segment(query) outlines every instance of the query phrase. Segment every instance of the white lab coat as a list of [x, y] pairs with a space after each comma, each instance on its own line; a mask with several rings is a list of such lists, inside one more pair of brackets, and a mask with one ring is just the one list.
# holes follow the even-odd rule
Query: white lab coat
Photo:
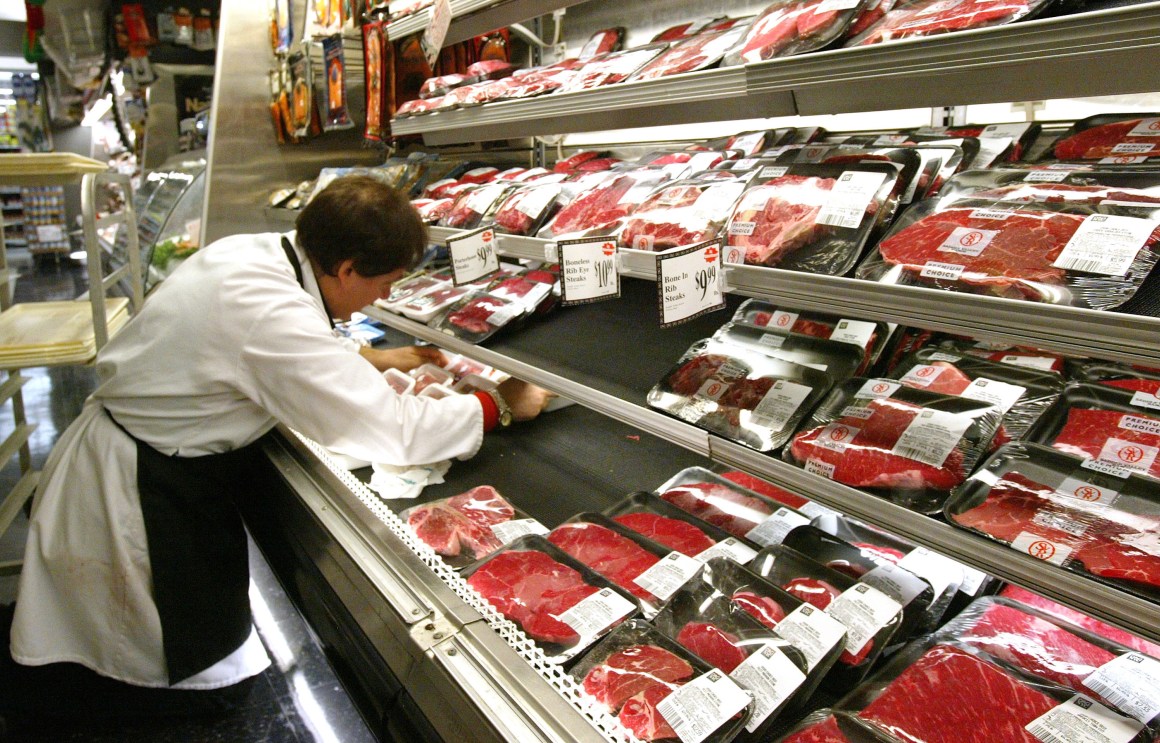
[[[97, 367], [103, 381], [50, 454], [34, 504], [11, 639], [12, 658], [25, 665], [76, 662], [109, 677], [140, 686], [168, 687], [160, 619], [151, 595], [150, 563], [136, 480], [136, 445], [102, 411], [103, 405], [128, 431], [162, 453], [195, 456], [234, 450], [256, 440], [280, 421], [336, 451], [362, 459], [397, 464], [419, 464], [472, 456], [482, 443], [482, 407], [472, 395], [434, 400], [396, 394], [373, 367], [333, 335], [311, 267], [299, 250], [306, 292], [299, 286], [276, 233], [227, 237], [196, 253], [159, 287], [140, 313], [99, 354]], [[253, 629], [247, 641], [229, 657], [175, 686], [208, 690], [232, 684], [264, 670], [269, 661]]]

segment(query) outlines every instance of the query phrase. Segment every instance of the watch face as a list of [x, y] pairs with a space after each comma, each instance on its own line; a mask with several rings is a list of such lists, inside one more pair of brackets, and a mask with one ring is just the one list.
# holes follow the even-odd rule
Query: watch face
[[500, 412], [499, 420], [500, 424], [505, 427], [510, 425], [512, 422], [512, 415], [510, 411], [505, 410]]

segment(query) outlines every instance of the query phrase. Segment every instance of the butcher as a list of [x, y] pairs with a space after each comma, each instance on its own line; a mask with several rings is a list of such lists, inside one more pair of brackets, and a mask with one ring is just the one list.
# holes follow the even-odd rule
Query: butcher
[[424, 224], [403, 195], [369, 177], [349, 177], [335, 180], [302, 210], [293, 233], [227, 236], [196, 253], [157, 289], [140, 312], [97, 356], [100, 385], [50, 454], [36, 493], [11, 632], [11, 662], [0, 663], [0, 713], [42, 694], [60, 701], [50, 684], [90, 679], [92, 688], [166, 689], [184, 704], [212, 690], [238, 689], [270, 664], [250, 617], [246, 534], [233, 501], [254, 489], [261, 455], [258, 440], [280, 421], [332, 450], [365, 460], [405, 466], [473, 456], [488, 429], [537, 416], [551, 393], [513, 378], [494, 391], [436, 399], [396, 394], [380, 374], [387, 368], [407, 370], [442, 357], [436, 349], [413, 347], [357, 352], [331, 325], [389, 293], [392, 284], [415, 266], [428, 243]]

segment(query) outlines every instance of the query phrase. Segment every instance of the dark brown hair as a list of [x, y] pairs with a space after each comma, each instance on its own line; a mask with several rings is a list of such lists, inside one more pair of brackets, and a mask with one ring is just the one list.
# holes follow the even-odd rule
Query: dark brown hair
[[403, 193], [369, 176], [356, 175], [337, 178], [311, 200], [298, 217], [296, 223], [298, 243], [326, 274], [333, 275], [342, 261], [352, 258], [354, 270], [361, 276], [368, 277], [383, 275], [401, 268], [410, 269], [419, 262], [427, 243], [427, 227]]

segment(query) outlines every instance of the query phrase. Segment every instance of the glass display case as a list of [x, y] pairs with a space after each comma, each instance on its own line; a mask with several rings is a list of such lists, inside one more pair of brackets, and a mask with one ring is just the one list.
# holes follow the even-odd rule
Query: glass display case
[[[145, 175], [134, 197], [134, 205], [138, 218], [138, 229], [141, 248], [145, 287], [147, 292], [171, 273], [183, 260], [200, 246], [200, 223], [205, 191], [204, 171], [206, 162], [204, 157], [190, 157], [190, 152], [165, 162], [160, 168]], [[122, 253], [124, 246], [122, 240], [118, 240], [113, 257]]]

